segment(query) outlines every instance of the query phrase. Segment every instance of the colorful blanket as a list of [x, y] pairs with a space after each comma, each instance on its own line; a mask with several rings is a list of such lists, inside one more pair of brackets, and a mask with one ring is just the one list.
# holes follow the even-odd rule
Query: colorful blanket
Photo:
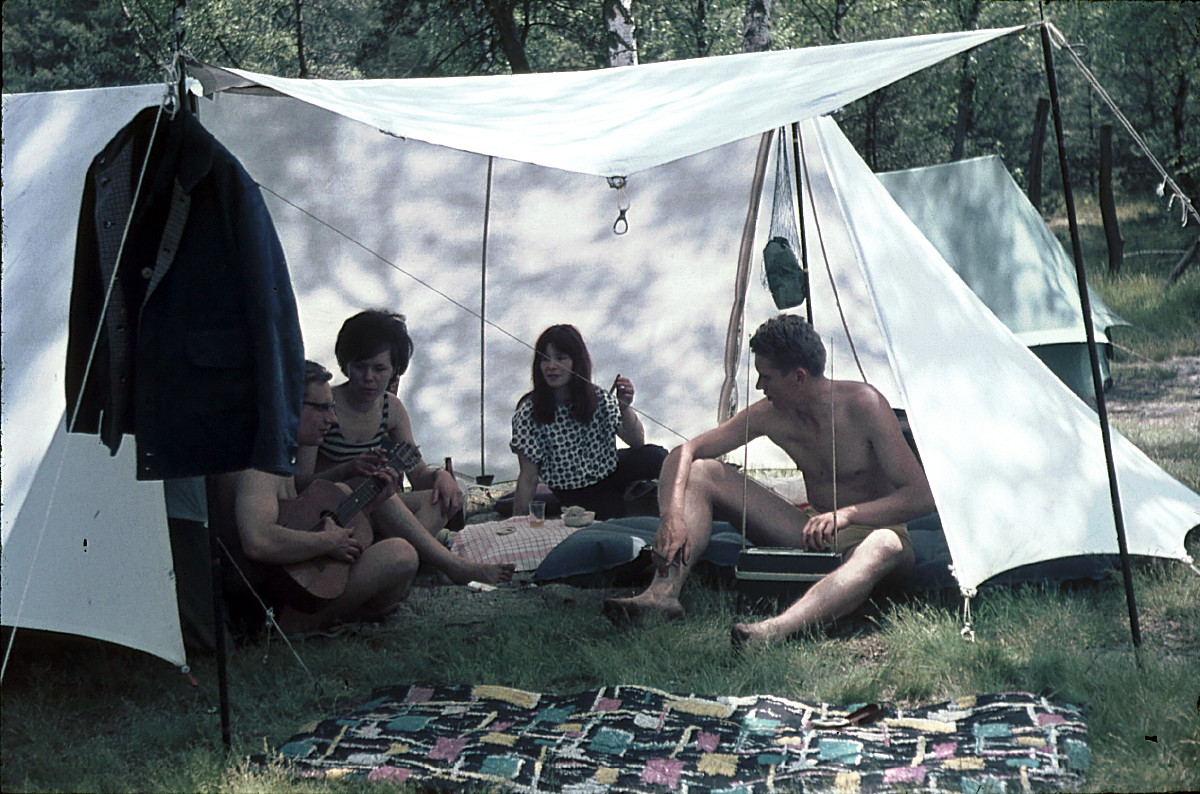
[[1071, 790], [1082, 785], [1089, 761], [1086, 728], [1078, 708], [1026, 693], [993, 694], [911, 709], [886, 708], [873, 723], [845, 724], [861, 703], [836, 708], [770, 696], [730, 697], [682, 696], [640, 686], [617, 686], [560, 697], [495, 686], [393, 686], [376, 691], [372, 700], [351, 711], [307, 727], [280, 747], [277, 755], [303, 776], [366, 776], [369, 780], [413, 783], [451, 791], [499, 790], [577, 794], [659, 791], [718, 792], [834, 791], [840, 793], [898, 791], [1003, 793]]
[[517, 572], [534, 570], [553, 548], [576, 531], [576, 528], [566, 527], [561, 519], [546, 519], [542, 527], [529, 527], [529, 517], [521, 516], [502, 521], [468, 525], [453, 537], [450, 548], [453, 553], [479, 563], [513, 563]]

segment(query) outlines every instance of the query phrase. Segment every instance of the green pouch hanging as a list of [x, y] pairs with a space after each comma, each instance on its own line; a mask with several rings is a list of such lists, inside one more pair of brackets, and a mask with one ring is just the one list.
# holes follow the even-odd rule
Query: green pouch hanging
[[776, 306], [780, 310], [797, 306], [805, 300], [807, 296], [805, 275], [791, 246], [786, 238], [777, 236], [771, 239], [764, 248], [763, 255], [768, 286]]

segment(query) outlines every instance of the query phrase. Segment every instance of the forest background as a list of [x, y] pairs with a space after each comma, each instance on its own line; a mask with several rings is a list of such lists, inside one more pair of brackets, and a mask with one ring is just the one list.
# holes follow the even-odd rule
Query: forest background
[[[86, 88], [158, 82], [176, 44], [199, 61], [280, 75], [321, 78], [389, 78], [564, 71], [1021, 24], [1047, 17], [1062, 31], [1193, 203], [1200, 197], [1200, 103], [1195, 92], [1200, 73], [1200, 2], [1038, 2], [982, 0], [524, 0], [20, 0], [3, 3], [3, 89], [6, 93]], [[1047, 93], [1043, 59], [1037, 36], [1019, 36], [975, 50], [878, 91], [845, 109], [838, 121], [873, 170], [890, 170], [999, 153], [1024, 187], [1038, 99]], [[1098, 187], [1100, 127], [1115, 120], [1077, 68], [1062, 68], [1058, 70], [1071, 172], [1082, 190]], [[1113, 177], [1118, 194], [1145, 194], [1162, 180], [1127, 135], [1118, 132]], [[1058, 170], [1049, 160], [1044, 175], [1047, 214], [1054, 214]]]

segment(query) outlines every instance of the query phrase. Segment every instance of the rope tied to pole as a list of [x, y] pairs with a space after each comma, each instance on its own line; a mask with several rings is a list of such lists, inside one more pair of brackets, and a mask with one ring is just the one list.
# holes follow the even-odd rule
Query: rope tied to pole
[[1117, 105], [1108, 92], [1084, 63], [1082, 59], [1066, 40], [1064, 36], [1052, 23], [1046, 21], [1042, 23], [1057, 47], [1066, 52], [1078, 69], [1132, 138], [1142, 153], [1150, 162], [1162, 179], [1156, 191], [1158, 196], [1163, 197], [1170, 187], [1169, 211], [1177, 198], [1180, 203], [1181, 226], [1187, 225], [1189, 215], [1200, 223], [1200, 215], [1187, 196], [1153, 154], [1144, 139]]

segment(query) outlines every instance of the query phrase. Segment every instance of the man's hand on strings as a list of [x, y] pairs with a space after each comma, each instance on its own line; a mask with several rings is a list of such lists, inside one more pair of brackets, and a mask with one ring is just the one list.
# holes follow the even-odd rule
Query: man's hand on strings
[[370, 475], [381, 487], [380, 492], [363, 508], [367, 513], [398, 492], [400, 488], [400, 474], [392, 467], [377, 468]]
[[352, 536], [353, 530], [336, 524], [331, 517], [325, 516], [322, 531], [330, 541], [331, 549], [326, 553], [329, 557], [342, 562], [353, 564], [359, 559], [364, 548], [364, 544]]
[[387, 457], [382, 448], [377, 447], [359, 454], [353, 459], [338, 465], [338, 479], [342, 481], [352, 480], [357, 478], [374, 476], [387, 459]]

